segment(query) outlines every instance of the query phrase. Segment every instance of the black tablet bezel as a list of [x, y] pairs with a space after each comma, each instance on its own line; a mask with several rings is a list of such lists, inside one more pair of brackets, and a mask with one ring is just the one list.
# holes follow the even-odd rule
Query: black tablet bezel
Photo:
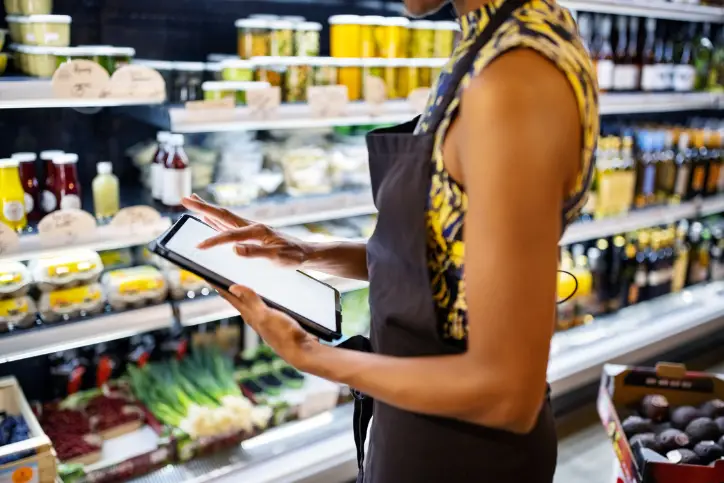
[[[168, 249], [166, 244], [174, 235], [189, 219], [193, 219], [208, 226], [203, 220], [188, 214], [183, 214], [170, 228], [155, 240], [148, 244], [148, 248], [154, 253], [168, 260], [186, 270], [200, 277], [214, 285], [228, 290], [235, 283], [222, 276], [209, 270], [202, 266]], [[339, 291], [330, 285], [320, 281], [303, 272], [297, 272], [333, 290], [335, 297], [336, 331], [330, 330], [323, 326], [267, 299], [262, 297], [266, 304], [285, 313], [298, 321], [305, 330], [326, 341], [334, 341], [342, 338], [341, 325], [342, 321], [341, 304], [341, 295]]]

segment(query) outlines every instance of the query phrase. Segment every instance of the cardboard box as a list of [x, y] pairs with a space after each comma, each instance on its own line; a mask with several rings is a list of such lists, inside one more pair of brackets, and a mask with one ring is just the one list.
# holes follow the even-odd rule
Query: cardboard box
[[0, 481], [36, 481], [40, 483], [54, 483], [56, 478], [56, 457], [50, 440], [45, 434], [30, 407], [15, 377], [0, 378], [0, 410], [5, 411], [11, 415], [22, 415], [28, 426], [31, 438], [17, 443], [10, 444], [0, 447], [0, 457], [11, 456], [23, 452], [31, 452], [32, 454], [26, 457], [0, 466]]
[[671, 463], [664, 457], [639, 445], [631, 446], [622, 429], [620, 413], [636, 405], [648, 394], [661, 394], [667, 398], [672, 407], [685, 405], [698, 406], [712, 399], [724, 399], [724, 376], [687, 371], [684, 365], [662, 363], [653, 368], [637, 368], [618, 365], [605, 365], [603, 371], [597, 404], [597, 408], [602, 422], [613, 444], [614, 451], [620, 464], [624, 483], [724, 483], [724, 460], [718, 461], [712, 466], [679, 465]]

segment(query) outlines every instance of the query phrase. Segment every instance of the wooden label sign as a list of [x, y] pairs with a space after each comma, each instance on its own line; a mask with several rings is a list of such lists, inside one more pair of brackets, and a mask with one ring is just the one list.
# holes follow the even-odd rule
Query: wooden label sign
[[417, 88], [411, 92], [408, 96], [408, 101], [416, 113], [420, 113], [424, 111], [427, 105], [428, 99], [430, 95], [430, 88]]
[[246, 91], [246, 103], [250, 110], [250, 115], [255, 119], [267, 119], [272, 118], [277, 115], [279, 107], [281, 103], [281, 91], [279, 87], [269, 87], [267, 88], [253, 89]]
[[308, 103], [313, 114], [318, 117], [338, 117], [345, 114], [349, 100], [347, 86], [337, 85], [335, 86], [313, 86], [308, 88], [307, 95]]
[[54, 96], [58, 98], [83, 98], [88, 99], [101, 98], [107, 89], [110, 78], [106, 70], [97, 63], [87, 60], [80, 59], [62, 64], [54, 73], [51, 83]]
[[79, 240], [87, 237], [95, 231], [96, 227], [96, 221], [94, 217], [88, 213], [84, 211], [76, 209], [67, 209], [54, 212], [44, 217], [38, 225], [38, 231], [42, 244], [54, 246], [62, 246]]
[[118, 230], [132, 233], [145, 232], [150, 232], [161, 226], [162, 217], [158, 211], [149, 206], [138, 205], [140, 206], [127, 207], [121, 210], [114, 216], [109, 225]]
[[185, 104], [185, 109], [193, 111], [200, 111], [222, 109], [235, 109], [235, 99], [231, 98], [225, 98], [223, 99], [210, 100], [188, 101]]
[[364, 80], [364, 92], [363, 94], [364, 100], [367, 104], [376, 109], [386, 102], [388, 98], [386, 84], [380, 77], [368, 75]]
[[16, 232], [6, 225], [0, 222], [0, 255], [11, 252], [15, 250], [19, 244], [19, 238]]
[[166, 99], [166, 85], [162, 76], [155, 69], [140, 65], [125, 65], [116, 70], [110, 79], [108, 86], [108, 96], [115, 98], [145, 99], [162, 101]]

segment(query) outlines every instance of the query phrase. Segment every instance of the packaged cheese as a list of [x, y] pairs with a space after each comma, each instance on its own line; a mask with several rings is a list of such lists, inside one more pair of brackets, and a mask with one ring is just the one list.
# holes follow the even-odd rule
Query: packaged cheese
[[44, 292], [90, 284], [97, 282], [104, 268], [100, 257], [96, 252], [89, 250], [78, 250], [78, 251], [62, 255], [37, 259], [30, 262], [30, 270], [34, 280], [40, 290]]

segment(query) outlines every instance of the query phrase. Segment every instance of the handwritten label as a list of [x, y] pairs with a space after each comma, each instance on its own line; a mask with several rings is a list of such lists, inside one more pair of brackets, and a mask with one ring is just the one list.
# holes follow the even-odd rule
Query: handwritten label
[[268, 87], [270, 88], [253, 89], [246, 92], [246, 101], [249, 108], [251, 116], [255, 119], [268, 119], [275, 116], [281, 103], [281, 91], [279, 87]]
[[320, 117], [338, 117], [344, 115], [349, 100], [347, 86], [314, 86], [308, 88], [307, 97], [309, 106], [315, 116]]
[[162, 101], [166, 99], [166, 85], [162, 76], [154, 69], [144, 66], [135, 64], [122, 66], [114, 72], [110, 79], [107, 96], [116, 98], [148, 99]]
[[115, 215], [111, 221], [110, 226], [125, 232], [137, 233], [140, 232], [147, 232], [161, 225], [162, 218], [159, 212], [150, 206], [139, 205], [122, 209]]
[[97, 63], [87, 60], [80, 59], [62, 64], [55, 72], [52, 78], [52, 90], [55, 97], [60, 98], [101, 98], [104, 94], [108, 86], [109, 80], [109, 76], [106, 70]]
[[208, 100], [194, 101], [189, 101], [185, 103], [185, 109], [193, 111], [205, 110], [226, 109], [235, 109], [235, 99], [231, 98], [225, 98], [223, 99]]
[[428, 99], [430, 95], [430, 88], [418, 88], [409, 93], [407, 100], [415, 111], [419, 113], [424, 111], [427, 105]]
[[385, 83], [380, 77], [368, 75], [364, 80], [364, 92], [363, 94], [364, 100], [373, 110], [377, 110], [383, 104], [387, 101], [387, 91]]
[[16, 232], [6, 225], [0, 222], [0, 255], [13, 251], [17, 247], [19, 243], [19, 238]]
[[92, 234], [96, 228], [96, 221], [90, 214], [84, 211], [75, 209], [68, 209], [54, 212], [44, 217], [38, 225], [38, 231], [42, 243], [48, 245], [59, 246], [75, 242]]

